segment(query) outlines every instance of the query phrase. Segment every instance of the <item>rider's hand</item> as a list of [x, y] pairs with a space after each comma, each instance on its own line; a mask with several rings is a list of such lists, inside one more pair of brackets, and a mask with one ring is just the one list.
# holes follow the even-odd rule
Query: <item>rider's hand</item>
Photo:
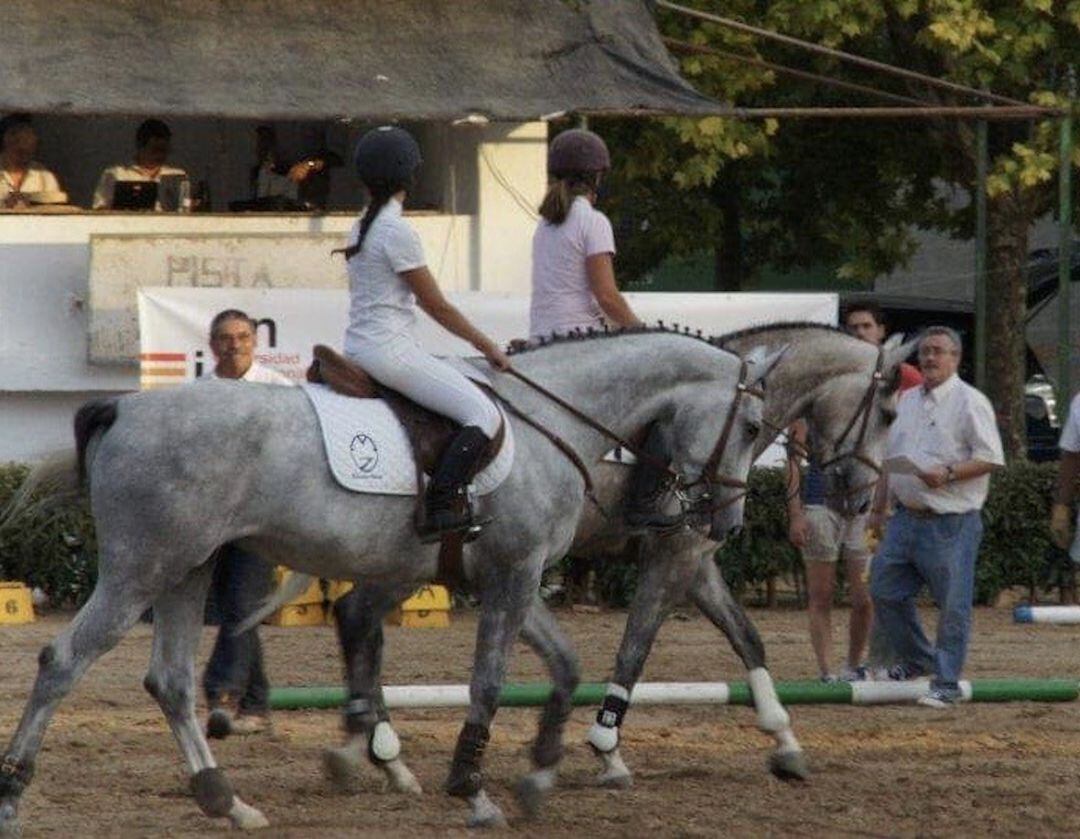
[[927, 487], [935, 489], [945, 486], [948, 482], [949, 475], [946, 467], [942, 466], [938, 466], [928, 470], [918, 472], [918, 476]]
[[481, 348], [481, 352], [491, 365], [502, 372], [511, 369], [511, 362], [509, 358], [502, 349], [492, 343]]
[[882, 510], [871, 510], [868, 516], [866, 526], [867, 531], [874, 536], [876, 541], [880, 541], [884, 533], [886, 518], [886, 513]]
[[788, 539], [793, 546], [800, 550], [804, 550], [808, 543], [809, 539], [809, 523], [804, 513], [801, 511], [789, 513]]
[[1071, 517], [1069, 507], [1063, 504], [1054, 504], [1051, 511], [1051, 517], [1050, 528], [1053, 542], [1058, 547], [1066, 550], [1070, 547], [1071, 539]]

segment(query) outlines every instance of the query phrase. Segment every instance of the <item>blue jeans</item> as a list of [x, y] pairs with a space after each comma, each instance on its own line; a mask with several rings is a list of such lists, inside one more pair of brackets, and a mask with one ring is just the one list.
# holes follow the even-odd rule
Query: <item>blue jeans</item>
[[269, 683], [265, 673], [261, 646], [256, 627], [240, 635], [234, 635], [235, 627], [261, 603], [272, 587], [271, 566], [256, 556], [228, 543], [219, 550], [212, 585], [213, 594], [220, 614], [220, 626], [214, 647], [204, 673], [203, 683], [208, 702], [214, 706], [229, 697], [237, 702], [240, 713], [268, 713]]
[[[885, 541], [871, 565], [871, 590], [876, 618], [900, 662], [934, 675], [931, 687], [957, 691], [969, 640], [974, 587], [975, 563], [983, 531], [980, 511], [946, 515], [918, 516], [900, 507], [887, 526]], [[919, 622], [915, 599], [925, 583], [941, 611], [935, 645], [931, 646]]]

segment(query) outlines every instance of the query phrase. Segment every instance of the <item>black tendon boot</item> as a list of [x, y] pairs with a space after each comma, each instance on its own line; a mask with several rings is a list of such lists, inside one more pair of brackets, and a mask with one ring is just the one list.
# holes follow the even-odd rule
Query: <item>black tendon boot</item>
[[423, 520], [418, 524], [418, 533], [423, 543], [438, 542], [444, 533], [469, 530], [482, 524], [474, 519], [466, 490], [468, 482], [472, 478], [481, 459], [492, 441], [477, 426], [467, 426], [462, 428], [446, 447], [428, 485], [425, 499]]
[[638, 530], [668, 531], [680, 527], [684, 519], [682, 512], [668, 514], [664, 509], [665, 503], [670, 499], [671, 478], [658, 464], [670, 462], [670, 453], [662, 432], [654, 424], [647, 433], [642, 449], [646, 457], [639, 458], [630, 477], [626, 504], [625, 519], [628, 526]]

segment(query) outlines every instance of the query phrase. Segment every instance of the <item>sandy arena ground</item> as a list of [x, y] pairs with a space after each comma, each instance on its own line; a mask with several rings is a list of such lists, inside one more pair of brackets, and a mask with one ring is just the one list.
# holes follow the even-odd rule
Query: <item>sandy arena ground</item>
[[[900, 835], [1080, 835], [1080, 704], [1023, 704], [973, 705], [943, 712], [907, 707], [802, 706], [792, 709], [795, 727], [815, 771], [811, 783], [790, 785], [775, 781], [764, 769], [771, 741], [756, 730], [750, 709], [686, 707], [631, 710], [624, 733], [624, 755], [637, 776], [631, 791], [607, 791], [592, 785], [597, 763], [582, 742], [593, 711], [579, 708], [572, 719], [561, 784], [539, 821], [523, 822], [512, 798], [512, 783], [529, 768], [526, 749], [534, 728], [534, 710], [502, 710], [496, 720], [486, 766], [490, 791], [511, 819], [510, 833], [533, 836]], [[186, 772], [159, 710], [141, 688], [152, 628], [141, 624], [112, 652], [94, 666], [55, 716], [21, 812], [25, 836], [200, 836], [227, 830], [225, 822], [204, 818], [188, 793]], [[320, 749], [340, 736], [338, 714], [329, 711], [276, 713], [274, 734], [215, 743], [215, 753], [242, 797], [263, 810], [273, 825], [266, 835], [294, 837], [462, 834], [466, 807], [439, 792], [463, 715], [461, 710], [396, 713], [406, 759], [426, 789], [419, 799], [382, 792], [381, 777], [370, 771], [354, 793], [337, 792], [320, 776]], [[968, 677], [1062, 677], [1080, 672], [1080, 627], [1013, 626], [1008, 610], [977, 610]], [[451, 630], [388, 629], [386, 684], [465, 682], [476, 619], [467, 613], [455, 613]], [[702, 618], [688, 613], [667, 623], [646, 669], [646, 680], [742, 679], [741, 667], [718, 632]], [[278, 629], [262, 628], [271, 677], [276, 685], [337, 683], [340, 667], [331, 628]], [[0, 628], [0, 736], [6, 745], [32, 683], [37, 652], [69, 619], [61, 614], [30, 625]], [[814, 677], [803, 612], [754, 610], [751, 614], [763, 634], [777, 680]], [[609, 671], [625, 615], [563, 612], [559, 616], [580, 650], [586, 680], [603, 680]], [[538, 661], [520, 645], [511, 668], [515, 681], [544, 678]], [[205, 631], [198, 666], [208, 654], [213, 628]], [[846, 612], [839, 611], [837, 641], [846, 633]]]

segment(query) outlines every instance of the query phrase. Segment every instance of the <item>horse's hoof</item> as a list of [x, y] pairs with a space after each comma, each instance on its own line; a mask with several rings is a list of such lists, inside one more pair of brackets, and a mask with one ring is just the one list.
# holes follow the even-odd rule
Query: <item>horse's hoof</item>
[[485, 791], [481, 791], [469, 799], [471, 811], [466, 823], [468, 828], [498, 828], [507, 826], [507, 821], [501, 810], [487, 795]]
[[555, 783], [555, 774], [553, 769], [545, 769], [536, 771], [522, 778], [518, 783], [515, 790], [518, 802], [527, 818], [532, 819], [536, 818]]
[[22, 836], [21, 825], [14, 806], [10, 804], [2, 804], [0, 807], [0, 836], [4, 839], [18, 839]]
[[806, 781], [809, 777], [809, 768], [804, 753], [800, 751], [787, 751], [783, 752], [775, 752], [769, 756], [768, 765], [769, 771], [780, 780], [791, 781]]
[[259, 810], [247, 804], [238, 798], [234, 796], [233, 805], [229, 813], [229, 817], [234, 827], [243, 830], [257, 830], [269, 827], [269, 821]]
[[609, 770], [599, 774], [597, 778], [597, 782], [600, 787], [611, 789], [628, 789], [632, 787], [633, 783], [633, 775], [627, 770]]
[[350, 789], [356, 781], [360, 774], [360, 760], [349, 746], [337, 748], [326, 748], [323, 753], [323, 766], [326, 777], [336, 785], [344, 789]]
[[232, 732], [232, 717], [224, 708], [216, 708], [210, 712], [207, 722], [207, 737], [214, 739], [226, 739]]
[[422, 788], [414, 775], [399, 758], [386, 762], [382, 766], [390, 786], [395, 792], [418, 796], [423, 794]]

